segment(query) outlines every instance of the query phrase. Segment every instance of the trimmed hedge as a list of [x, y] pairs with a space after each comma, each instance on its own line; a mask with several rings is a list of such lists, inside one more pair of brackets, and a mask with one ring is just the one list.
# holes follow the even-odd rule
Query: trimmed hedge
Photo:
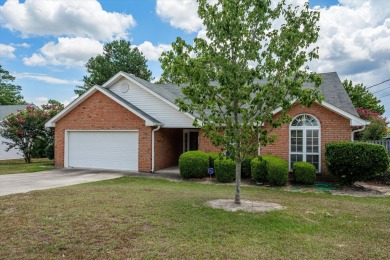
[[384, 173], [389, 166], [389, 157], [385, 149], [382, 145], [376, 144], [357, 142], [359, 143], [345, 142], [333, 142], [325, 145], [325, 153], [327, 168], [331, 173], [341, 178], [342, 182], [348, 185], [352, 184], [356, 181], [362, 181]]
[[257, 182], [262, 182], [267, 180], [266, 161], [264, 160], [263, 159], [264, 156], [260, 156], [255, 158], [251, 161], [251, 175], [253, 180]]
[[273, 185], [278, 186], [282, 186], [286, 184], [288, 180], [288, 162], [276, 156], [266, 155], [264, 156], [260, 156], [252, 160], [251, 165], [252, 179], [259, 182], [266, 181]]
[[299, 183], [308, 184], [314, 184], [314, 183], [316, 179], [316, 169], [314, 165], [308, 162], [294, 162], [293, 165], [293, 172], [294, 180]]
[[214, 161], [220, 157], [221, 155], [218, 153], [214, 152], [211, 152], [207, 153], [209, 157], [209, 168], [214, 168]]
[[268, 157], [263, 159], [266, 160], [267, 180], [271, 185], [280, 186], [282, 186], [286, 184], [288, 180], [289, 169], [288, 168], [288, 162], [278, 157], [274, 156], [266, 156]]
[[209, 155], [206, 153], [202, 151], [189, 151], [182, 154], [179, 159], [179, 165], [180, 175], [184, 178], [202, 178], [207, 174], [209, 163]]
[[247, 178], [251, 177], [251, 161], [254, 159], [252, 158], [254, 157], [250, 156], [244, 160], [241, 165], [241, 177], [243, 178]]
[[235, 170], [236, 166], [235, 162], [231, 159], [224, 157], [226, 158], [219, 158], [214, 161], [215, 174], [216, 178], [219, 182], [232, 182], [235, 178]]

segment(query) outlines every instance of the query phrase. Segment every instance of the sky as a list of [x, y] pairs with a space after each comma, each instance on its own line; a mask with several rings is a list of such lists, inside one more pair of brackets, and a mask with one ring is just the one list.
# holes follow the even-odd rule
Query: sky
[[[15, 84], [22, 86], [22, 94], [27, 101], [39, 105], [45, 103], [51, 98], [67, 104], [77, 97], [74, 92], [77, 85], [81, 85], [83, 76], [87, 75], [85, 64], [90, 58], [102, 53], [104, 44], [116, 39], [126, 39], [141, 50], [148, 60], [147, 64], [155, 79], [159, 79], [162, 72], [158, 59], [162, 52], [170, 49], [170, 45], [178, 36], [191, 43], [194, 38], [204, 36], [205, 32], [197, 13], [196, 0], [32, 0], [20, 1], [16, 0], [0, 0], [0, 65], [16, 77]], [[371, 87], [376, 84], [390, 79], [390, 0], [309, 0], [310, 7], [319, 11], [321, 16], [319, 23], [321, 29], [318, 42], [320, 59], [309, 64], [311, 70], [319, 73], [336, 71], [342, 80], [352, 80], [354, 84], [363, 83], [377, 97], [381, 99], [386, 111], [385, 116], [390, 119], [390, 81]], [[287, 0], [288, 3], [302, 5], [306, 0]]]

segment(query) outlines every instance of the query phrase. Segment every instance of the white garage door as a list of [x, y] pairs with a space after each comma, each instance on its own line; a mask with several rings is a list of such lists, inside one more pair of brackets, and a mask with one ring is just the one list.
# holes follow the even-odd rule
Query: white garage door
[[67, 167], [93, 168], [102, 169], [128, 170], [138, 170], [138, 132], [132, 131], [69, 131], [67, 141], [68, 145], [67, 149], [68, 157]]

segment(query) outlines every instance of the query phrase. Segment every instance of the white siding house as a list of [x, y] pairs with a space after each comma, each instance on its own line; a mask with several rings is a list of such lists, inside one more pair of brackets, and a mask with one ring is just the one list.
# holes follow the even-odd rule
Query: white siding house
[[[20, 150], [16, 149], [12, 149], [7, 152], [6, 150], [7, 146], [3, 142], [7, 141], [7, 139], [6, 139], [1, 136], [0, 137], [0, 160], [4, 160], [17, 159], [23, 158], [22, 152]], [[20, 110], [26, 109], [27, 105], [3, 105], [1, 106], [0, 107], [0, 121], [4, 120], [6, 117], [12, 113], [16, 113]]]

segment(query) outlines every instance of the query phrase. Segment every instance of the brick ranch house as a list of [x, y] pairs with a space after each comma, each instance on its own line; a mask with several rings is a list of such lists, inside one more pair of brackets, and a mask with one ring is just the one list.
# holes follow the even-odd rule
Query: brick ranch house
[[[172, 84], [158, 85], [146, 81], [127, 73], [119, 72], [102, 86], [94, 86], [70, 104], [62, 111], [46, 123], [46, 127], [55, 127], [55, 167], [71, 167], [128, 170], [146, 172], [152, 172], [165, 168], [177, 165], [180, 154], [188, 150], [219, 151], [219, 148], [212, 146], [208, 138], [203, 137], [201, 131], [193, 126], [194, 119], [193, 115], [181, 112], [175, 103], [175, 99], [183, 96], [179, 87]], [[259, 149], [259, 154], [273, 154], [289, 161], [290, 165], [295, 161], [310, 161], [317, 167], [318, 172], [325, 172], [324, 144], [334, 141], [350, 141], [354, 127], [363, 128], [368, 122], [359, 117], [337, 74], [338, 73], [322, 73], [323, 83], [320, 88], [325, 100], [320, 104], [316, 103], [309, 108], [296, 104], [288, 113], [293, 119], [291, 124], [286, 124], [273, 132], [279, 136], [276, 142]], [[279, 116], [276, 110], [274, 116]]]

